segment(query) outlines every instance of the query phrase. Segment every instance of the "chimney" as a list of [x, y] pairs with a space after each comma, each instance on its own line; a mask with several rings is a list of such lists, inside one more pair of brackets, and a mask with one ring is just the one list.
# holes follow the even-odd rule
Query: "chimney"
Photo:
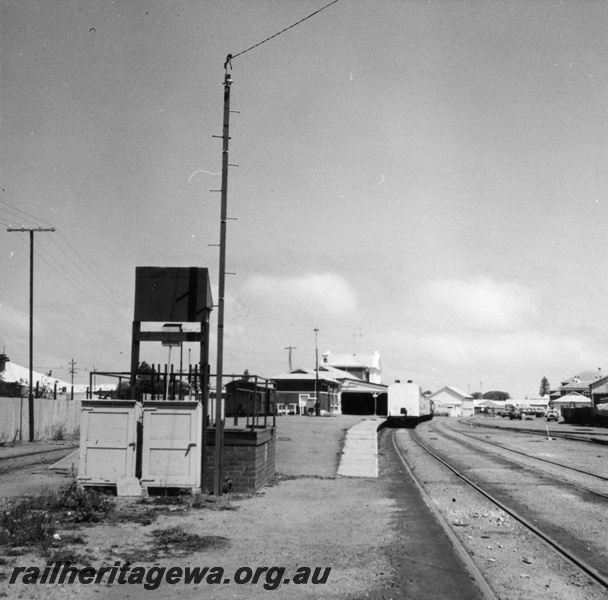
[[6, 363], [10, 360], [8, 356], [3, 352], [1, 353], [0, 354], [0, 373], [4, 372], [6, 367]]
[[330, 353], [329, 349], [328, 351], [324, 352], [322, 356], [322, 362], [325, 364], [327, 364]]

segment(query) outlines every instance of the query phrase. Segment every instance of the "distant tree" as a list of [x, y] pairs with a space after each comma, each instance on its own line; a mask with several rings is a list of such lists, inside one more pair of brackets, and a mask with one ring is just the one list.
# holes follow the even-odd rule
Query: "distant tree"
[[139, 365], [136, 377], [135, 387], [132, 391], [129, 381], [124, 381], [116, 387], [115, 394], [120, 398], [141, 398], [142, 394], [149, 394], [153, 392], [161, 397], [164, 393], [164, 385], [153, 367], [143, 360]]
[[500, 391], [489, 391], [484, 394], [483, 397], [485, 399], [497, 401], [505, 401], [511, 399], [510, 395], [506, 392]]
[[482, 399], [483, 397], [481, 393], [482, 392], [474, 392], [470, 395], [475, 399]]
[[550, 394], [550, 384], [548, 380], [544, 375], [541, 380], [539, 392], [540, 396], [543, 397]]
[[245, 381], [249, 381], [250, 377], [250, 373], [248, 369], [245, 369], [244, 373], [243, 374], [243, 380]]

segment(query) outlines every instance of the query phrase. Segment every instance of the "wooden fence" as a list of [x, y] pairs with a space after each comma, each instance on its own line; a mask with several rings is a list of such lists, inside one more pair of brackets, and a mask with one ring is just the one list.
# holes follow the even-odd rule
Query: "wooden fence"
[[[71, 400], [65, 397], [54, 399], [34, 398], [34, 428], [36, 440], [49, 439], [62, 439], [78, 435], [80, 424], [81, 400]], [[29, 437], [29, 414], [27, 398], [14, 398], [0, 397], [0, 442], [9, 442], [22, 439], [27, 441]]]

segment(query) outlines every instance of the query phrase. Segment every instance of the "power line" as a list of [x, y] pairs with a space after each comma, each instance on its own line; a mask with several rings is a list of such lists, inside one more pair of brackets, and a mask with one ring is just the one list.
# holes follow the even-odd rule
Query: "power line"
[[[11, 205], [1, 200], [0, 203], [19, 213], [26, 216], [26, 220], [37, 224], [42, 223], [47, 225], [52, 226], [49, 222], [34, 216], [29, 213]], [[5, 209], [0, 209], [17, 218], [23, 218], [10, 213]]]
[[[71, 285], [76, 285], [76, 290], [85, 296], [94, 303], [105, 308], [116, 315], [122, 318], [125, 318], [126, 313], [124, 314], [117, 312], [114, 307], [106, 303], [98, 297], [93, 296], [89, 293], [84, 285], [80, 282], [70, 273], [59, 262], [38, 240], [35, 241], [37, 248], [43, 250], [48, 255], [50, 259], [56, 263], [59, 268], [65, 271], [65, 274], [60, 271], [47, 260], [39, 251], [36, 253], [43, 262], [58, 275]], [[67, 279], [66, 274], [75, 282], [73, 284]], [[20, 236], [19, 237], [27, 246], [27, 242]]]
[[127, 307], [129, 306], [119, 295], [112, 291], [110, 287], [99, 275], [85, 260], [82, 256], [66, 238], [59, 230], [59, 235], [74, 253], [82, 262], [95, 276], [100, 283], [108, 288], [117, 299], [119, 300], [122, 307]]
[[[122, 309], [127, 307], [126, 303], [118, 296], [114, 293], [110, 294], [111, 290], [106, 289], [108, 287], [97, 275], [97, 282], [62, 248], [54, 238], [50, 239], [59, 249], [72, 263], [95, 287], [95, 289], [100, 291], [111, 301], [116, 304]], [[91, 268], [59, 231], [60, 236], [87, 267], [96, 275], [95, 271]], [[97, 286], [99, 282], [101, 285]]]
[[[95, 285], [95, 289], [106, 295], [108, 299], [120, 306], [121, 309], [126, 309], [128, 305], [117, 293], [113, 291], [109, 285], [101, 279], [97, 272], [88, 264], [82, 256], [66, 238], [61, 232], [58, 232], [60, 237], [82, 263], [93, 273], [101, 287], [99, 289], [96, 283], [91, 278], [76, 262], [59, 244], [52, 236], [51, 239], [55, 245], [59, 248], [74, 265], [78, 269], [82, 272], [85, 277]], [[6, 202], [0, 201], [1, 204], [9, 208], [10, 210], [0, 207], [0, 212], [4, 212], [8, 215], [17, 219], [24, 219], [21, 215], [25, 216], [25, 220], [35, 224], [44, 223], [51, 225], [46, 221], [18, 208], [13, 206]], [[15, 223], [0, 216], [0, 222], [4, 222], [10, 226]], [[10, 211], [15, 211], [21, 214], [18, 215]]]
[[230, 60], [239, 56], [265, 43], [270, 40], [295, 27], [310, 18], [324, 10], [339, 1], [337, 0], [333, 0], [332, 2], [321, 8], [304, 18], [284, 29], [260, 42], [242, 51], [237, 54], [232, 55], [228, 55], [229, 58], [227, 59], [226, 64], [230, 63]]
[[50, 228], [22, 229], [8, 228], [8, 232], [20, 232], [28, 231], [30, 242], [30, 270], [29, 317], [29, 391], [28, 398], [29, 420], [29, 441], [33, 442], [35, 437], [34, 424], [34, 408], [33, 385], [33, 313], [34, 291], [34, 232], [55, 232], [55, 227]]

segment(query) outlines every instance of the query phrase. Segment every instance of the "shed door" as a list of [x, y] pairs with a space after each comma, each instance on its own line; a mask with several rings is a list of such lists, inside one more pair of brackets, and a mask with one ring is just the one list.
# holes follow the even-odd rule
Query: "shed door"
[[139, 405], [134, 402], [119, 401], [115, 403], [110, 401], [98, 402], [93, 401], [89, 403], [83, 402], [81, 417], [80, 459], [78, 481], [85, 484], [116, 484], [117, 477], [135, 477], [136, 459], [137, 421], [139, 417]]
[[148, 487], [184, 487], [200, 487], [200, 478], [202, 442], [202, 408], [199, 403], [189, 402], [164, 402], [144, 407], [143, 420], [142, 469], [142, 484]]

